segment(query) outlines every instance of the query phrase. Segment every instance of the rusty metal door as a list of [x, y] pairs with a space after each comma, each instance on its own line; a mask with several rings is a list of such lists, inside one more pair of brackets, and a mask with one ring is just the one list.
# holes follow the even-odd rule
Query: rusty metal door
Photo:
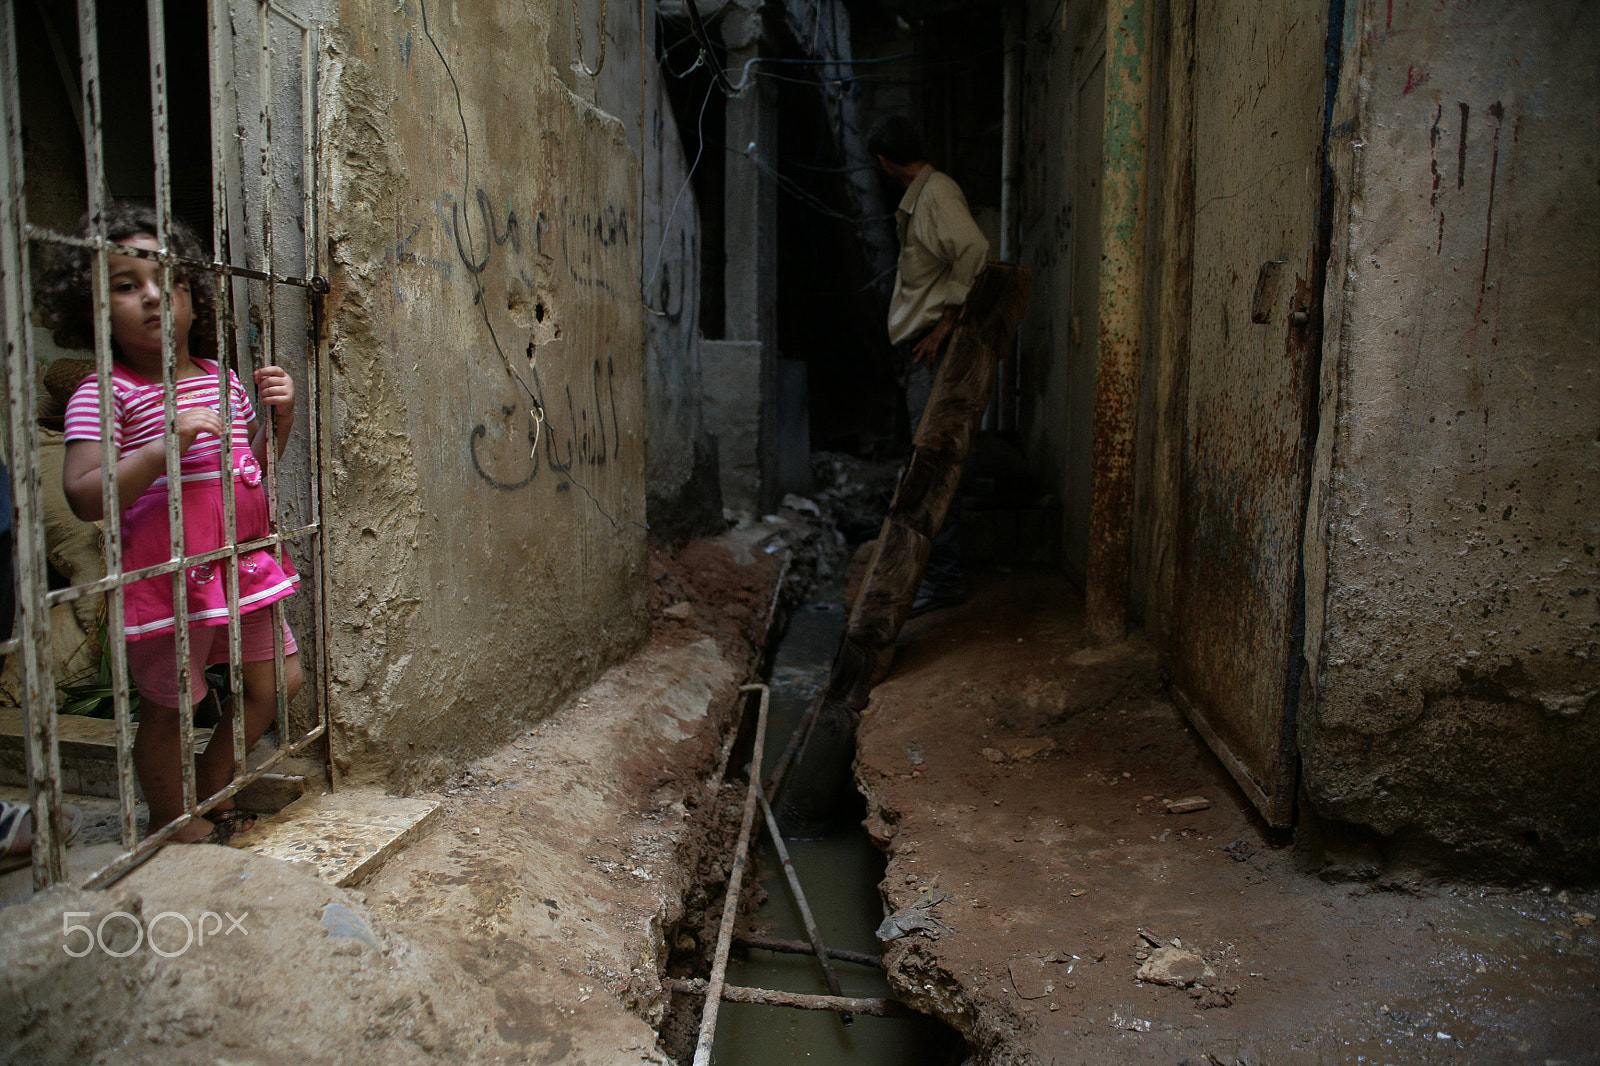
[[1180, 705], [1272, 826], [1290, 824], [1294, 793], [1293, 722], [1302, 628], [1302, 534], [1308, 481], [1321, 278], [1318, 231], [1327, 30], [1326, 0], [1264, 4], [1234, 0], [1198, 0], [1195, 11], [1193, 164], [1195, 208], [1190, 343], [1180, 505], [1173, 672]]

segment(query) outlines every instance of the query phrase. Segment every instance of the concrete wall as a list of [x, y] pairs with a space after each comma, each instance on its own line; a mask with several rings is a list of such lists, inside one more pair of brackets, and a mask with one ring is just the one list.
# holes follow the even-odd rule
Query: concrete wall
[[1300, 722], [1306, 796], [1322, 815], [1370, 827], [1397, 844], [1517, 870], [1540, 868], [1573, 877], [1600, 872], [1600, 571], [1600, 511], [1594, 494], [1600, 470], [1600, 192], [1597, 187], [1600, 8], [1585, 4], [1499, 0], [1426, 4], [1352, 3], [1333, 145], [1339, 196], [1328, 282], [1322, 413], [1307, 550], [1309, 655], [1315, 694]]
[[572, 59], [562, 74], [570, 88], [619, 120], [640, 167], [639, 219], [635, 252], [640, 262], [645, 352], [648, 514], [653, 539], [667, 544], [721, 528], [722, 509], [717, 477], [718, 442], [709, 433], [703, 416], [700, 317], [701, 226], [696, 196], [688, 184], [690, 166], [666, 90], [665, 77], [657, 57], [658, 22], [653, 1], [645, 6], [643, 27], [640, 6], [581, 0], [570, 23]]
[[326, 454], [327, 592], [335, 766], [342, 774], [406, 786], [438, 778], [462, 755], [485, 748], [541, 714], [635, 646], [644, 631], [645, 419], [639, 289], [637, 162], [619, 123], [568, 89], [572, 9], [554, 0], [485, 2], [341, 0], [327, 36], [322, 88], [326, 223], [333, 289], [327, 300]]

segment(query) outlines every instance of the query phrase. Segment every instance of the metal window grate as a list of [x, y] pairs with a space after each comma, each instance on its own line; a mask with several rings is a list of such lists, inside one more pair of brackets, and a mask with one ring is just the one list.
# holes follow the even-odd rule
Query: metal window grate
[[[87, 597], [106, 597], [107, 652], [112, 675], [122, 853], [84, 881], [87, 888], [108, 884], [154, 852], [166, 838], [283, 760], [317, 745], [327, 735], [323, 544], [321, 534], [321, 367], [317, 333], [321, 293], [316, 187], [316, 27], [273, 0], [210, 0], [206, 20], [209, 130], [181, 132], [210, 137], [211, 259], [183, 259], [165, 245], [145, 256], [159, 265], [166, 433], [176, 426], [174, 323], [170, 293], [176, 268], [200, 268], [215, 277], [219, 393], [225, 425], [232, 421], [226, 368], [232, 363], [248, 389], [255, 367], [281, 362], [295, 377], [300, 447], [277, 459], [275, 420], [265, 408], [267, 499], [274, 520], [268, 535], [239, 543], [234, 480], [221, 476], [226, 544], [193, 552], [184, 544], [183, 491], [167, 491], [171, 555], [167, 562], [126, 572], [115, 474], [109, 257], [104, 220], [109, 193], [97, 0], [77, 0], [77, 19], [85, 189], [91, 235], [74, 237], [30, 222], [26, 200], [18, 19], [13, 4], [0, 13], [0, 86], [3, 90], [3, 172], [0, 176], [0, 284], [6, 344], [5, 392], [15, 515], [16, 627], [0, 651], [19, 660], [30, 801], [35, 814], [34, 883], [38, 889], [66, 880], [65, 850], [56, 825], [63, 795], [50, 608]], [[135, 714], [131, 707], [123, 603], [127, 585], [152, 576], [170, 576], [175, 619], [187, 616], [186, 576], [192, 568], [220, 564], [225, 578], [231, 692], [242, 693], [239, 557], [258, 548], [300, 556], [301, 592], [293, 598], [306, 685], [292, 708], [284, 696], [286, 670], [282, 626], [287, 600], [272, 603], [278, 752], [247, 771], [242, 707], [229, 717], [236, 772], [230, 784], [211, 795], [197, 795], [193, 707], [178, 701], [183, 814], [139, 839], [134, 766]], [[105, 578], [54, 590], [48, 588], [40, 454], [36, 421], [40, 353], [33, 337], [31, 280], [33, 255], [46, 246], [86, 249], [92, 260], [95, 363], [100, 392]], [[174, 215], [166, 14], [162, 0], [147, 0], [154, 209], [163, 234]], [[189, 630], [175, 626], [179, 692], [189, 691]], [[167, 449], [165, 484], [182, 485], [177, 449]], [[224, 470], [238, 465], [231, 432], [222, 439]]]

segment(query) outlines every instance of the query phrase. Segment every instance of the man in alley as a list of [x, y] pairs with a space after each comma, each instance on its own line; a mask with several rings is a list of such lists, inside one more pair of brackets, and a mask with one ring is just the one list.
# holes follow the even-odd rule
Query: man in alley
[[[877, 121], [868, 134], [868, 147], [883, 172], [906, 190], [895, 211], [900, 248], [895, 284], [888, 312], [888, 334], [907, 373], [906, 399], [913, 437], [921, 421], [944, 350], [976, 276], [988, 260], [989, 243], [973, 219], [959, 184], [928, 162], [917, 130], [903, 116], [893, 115]], [[958, 496], [951, 504], [943, 524], [933, 540], [931, 554], [911, 610], [913, 616], [963, 602], [965, 593], [960, 561]]]

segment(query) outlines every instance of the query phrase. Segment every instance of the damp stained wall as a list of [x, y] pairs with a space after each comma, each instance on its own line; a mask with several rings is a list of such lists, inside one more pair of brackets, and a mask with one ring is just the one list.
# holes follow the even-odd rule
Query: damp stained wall
[[1032, 294], [1019, 331], [1020, 367], [1019, 424], [1037, 479], [1054, 493], [1061, 512], [1061, 542], [1045, 547], [1052, 555], [1059, 550], [1063, 569], [1081, 584], [1087, 564], [1097, 357], [1100, 253], [1100, 199], [1104, 110], [1105, 5], [1071, 0], [1066, 3], [1028, 3], [1024, 23], [1023, 84], [1020, 147], [1020, 262], [1034, 271]]
[[1600, 871], [1600, 559], [1600, 194], [1595, 181], [1600, 152], [1600, 7], [1559, 2], [1366, 0], [1349, 6], [1332, 156], [1337, 192], [1327, 286], [1321, 421], [1307, 538], [1309, 699], [1300, 719], [1304, 793], [1322, 816], [1372, 828], [1393, 847], [1472, 861], [1482, 869], [1551, 870], [1576, 879]]
[[536, 720], [638, 643], [646, 628], [644, 590], [645, 424], [639, 285], [637, 162], [620, 124], [569, 88], [573, 11], [553, 0], [453, 3], [446, 0], [341, 0], [325, 37], [321, 91], [325, 226], [332, 290], [326, 300], [326, 522], [333, 748], [339, 774], [405, 788], [435, 783], [458, 762]]

